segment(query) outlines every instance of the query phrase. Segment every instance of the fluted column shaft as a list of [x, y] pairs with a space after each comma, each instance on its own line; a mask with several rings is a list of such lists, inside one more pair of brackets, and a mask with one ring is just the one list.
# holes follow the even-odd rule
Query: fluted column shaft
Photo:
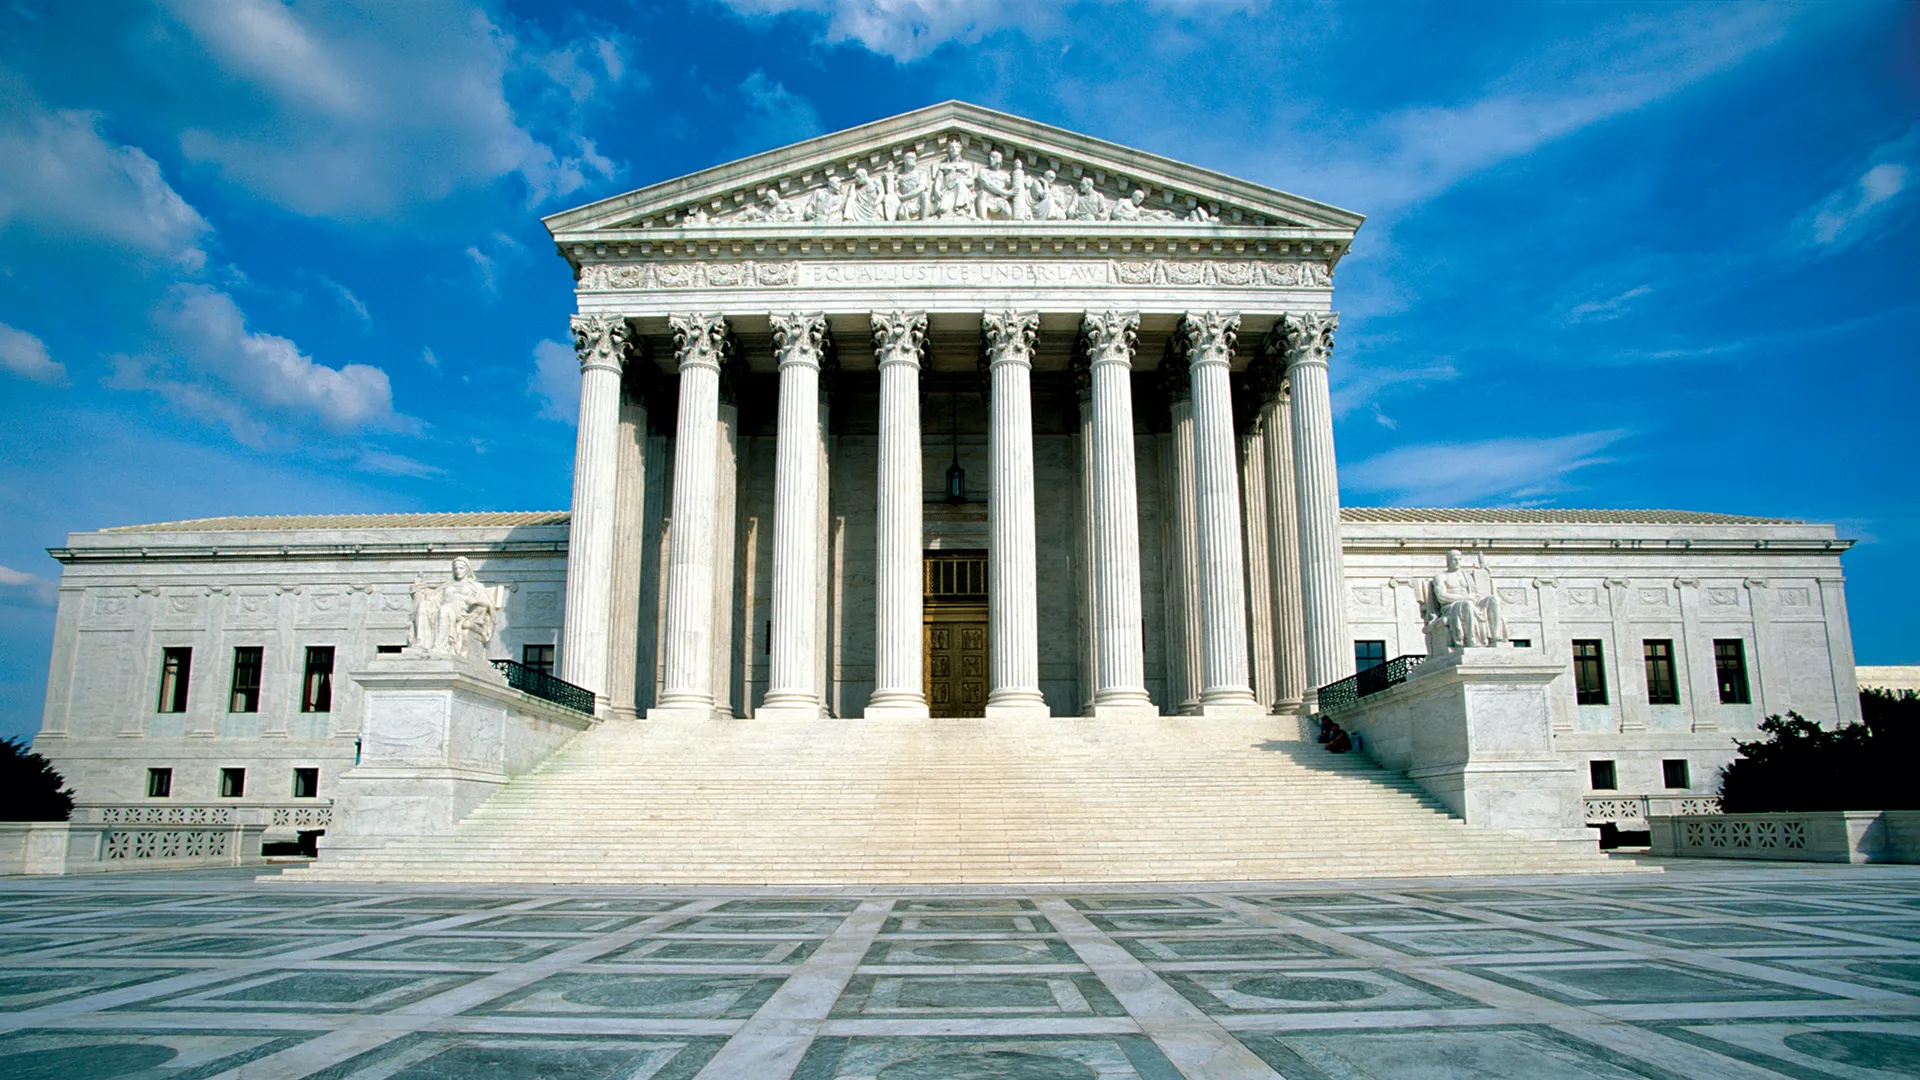
[[1190, 378], [1169, 401], [1169, 416], [1173, 449], [1174, 482], [1169, 568], [1175, 601], [1172, 605], [1178, 638], [1168, 642], [1169, 651], [1175, 654], [1179, 665], [1179, 678], [1169, 689], [1169, 705], [1180, 714], [1198, 714], [1204, 680], [1204, 650], [1200, 595], [1199, 515], [1191, 385]]
[[1080, 701], [1076, 704], [1083, 714], [1090, 715], [1099, 680], [1097, 615], [1098, 609], [1098, 581], [1094, 566], [1098, 559], [1095, 539], [1093, 406], [1090, 375], [1082, 369], [1078, 374], [1086, 377], [1085, 385], [1077, 389], [1077, 415], [1078, 479], [1076, 529], [1077, 606], [1080, 658]]
[[622, 317], [574, 316], [572, 328], [582, 373], [567, 568], [566, 603], [559, 663], [559, 677], [594, 693], [598, 710], [607, 705], [608, 628], [611, 601], [621, 374], [628, 343], [628, 326]]
[[819, 377], [827, 324], [824, 314], [774, 315], [772, 326], [779, 373], [779, 390], [772, 564], [770, 665], [768, 689], [757, 716], [814, 719], [821, 715], [816, 658], [820, 515], [820, 434]]
[[[610, 598], [607, 687], [610, 715], [632, 720], [637, 714], [637, 660], [641, 613], [640, 598], [646, 516], [647, 475], [646, 452], [648, 419], [646, 405], [623, 394], [616, 445], [616, 487]], [[637, 356], [629, 364], [651, 363]]]
[[1093, 709], [1095, 716], [1154, 716], [1159, 712], [1144, 689], [1144, 654], [1135, 452], [1131, 387], [1131, 360], [1138, 329], [1138, 314], [1089, 313], [1083, 319], [1082, 334], [1091, 373], [1094, 407], [1094, 465], [1097, 631], [1099, 674]]
[[709, 716], [713, 709], [713, 640], [720, 369], [727, 343], [727, 325], [722, 315], [670, 316], [680, 380], [675, 445], [674, 478], [668, 560], [668, 598], [663, 640], [663, 685], [653, 713]]
[[1207, 312], [1190, 314], [1183, 319], [1178, 332], [1184, 335], [1190, 373], [1193, 414], [1204, 668], [1201, 709], [1203, 715], [1257, 715], [1263, 712], [1252, 692], [1249, 677], [1242, 516], [1228, 371], [1240, 321], [1238, 315]]
[[985, 313], [982, 324], [991, 380], [989, 526], [989, 651], [991, 680], [985, 715], [998, 718], [1044, 718], [1049, 712], [1039, 688], [1037, 582], [1031, 392], [1031, 363], [1038, 322], [1037, 313]]
[[1265, 435], [1265, 465], [1269, 519], [1269, 543], [1277, 681], [1276, 712], [1298, 713], [1307, 682], [1304, 614], [1302, 610], [1298, 518], [1295, 484], [1291, 401], [1282, 387], [1262, 404], [1262, 424]]
[[926, 329], [925, 313], [875, 313], [871, 320], [880, 378], [880, 432], [876, 516], [876, 567], [875, 571], [876, 647], [875, 688], [866, 711], [867, 717], [924, 718], [930, 715], [924, 692], [923, 655], [923, 467], [919, 405], [919, 365]]
[[1328, 378], [1328, 365], [1338, 318], [1329, 312], [1282, 316], [1280, 329], [1285, 337], [1288, 381], [1291, 389], [1292, 423], [1307, 682], [1303, 695], [1306, 708], [1316, 711], [1318, 689], [1354, 673], [1354, 658], [1346, 620], [1338, 490]]

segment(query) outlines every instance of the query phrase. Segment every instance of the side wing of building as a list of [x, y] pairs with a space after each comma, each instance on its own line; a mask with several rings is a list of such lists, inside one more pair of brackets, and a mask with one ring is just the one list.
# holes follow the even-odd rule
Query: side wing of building
[[205, 803], [283, 804], [329, 798], [333, 779], [354, 763], [361, 722], [361, 695], [351, 675], [379, 651], [407, 643], [413, 580], [445, 581], [452, 558], [469, 557], [480, 579], [511, 587], [495, 655], [522, 659], [528, 646], [555, 645], [564, 589], [566, 514], [537, 514], [457, 514], [211, 519], [74, 534], [53, 554], [63, 565], [43, 724], [33, 747], [53, 761], [84, 803], [142, 803], [152, 794], [174, 805]]

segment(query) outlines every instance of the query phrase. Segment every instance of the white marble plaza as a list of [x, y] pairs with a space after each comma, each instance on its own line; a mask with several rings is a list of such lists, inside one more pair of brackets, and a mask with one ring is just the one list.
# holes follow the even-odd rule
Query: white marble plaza
[[1920, 1071], [1920, 872], [1908, 867], [1783, 868], [1713, 865], [1607, 878], [1522, 877], [1141, 887], [773, 890], [298, 885], [219, 872], [12, 883], [0, 893], [0, 1074], [16, 1080], [142, 1080], [155, 1077], [621, 1080], [1257, 1080], [1455, 1080], [1492, 1076], [1552, 1080], [1878, 1080]]

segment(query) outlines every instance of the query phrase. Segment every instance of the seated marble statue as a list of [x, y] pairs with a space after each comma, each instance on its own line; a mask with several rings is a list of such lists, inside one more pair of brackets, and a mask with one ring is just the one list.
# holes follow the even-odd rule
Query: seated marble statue
[[408, 652], [419, 651], [430, 657], [468, 657], [471, 636], [478, 635], [483, 648], [493, 640], [499, 615], [505, 604], [506, 586], [483, 586], [474, 576], [470, 561], [462, 555], [452, 562], [452, 580], [432, 586], [416, 577], [411, 589], [414, 607], [410, 628]]
[[1429, 654], [1464, 648], [1498, 647], [1506, 638], [1506, 629], [1491, 576], [1485, 565], [1484, 554], [1477, 554], [1475, 565], [1465, 565], [1461, 551], [1453, 550], [1447, 554], [1447, 569], [1430, 580], [1422, 597]]

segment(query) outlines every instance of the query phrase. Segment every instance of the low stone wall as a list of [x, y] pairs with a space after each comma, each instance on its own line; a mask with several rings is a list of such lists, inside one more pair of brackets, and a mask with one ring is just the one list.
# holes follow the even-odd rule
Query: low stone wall
[[1856, 863], [1920, 863], [1920, 811], [1825, 811], [1746, 814], [1650, 816], [1651, 854], [1659, 856]]
[[245, 865], [263, 863], [262, 838], [268, 827], [263, 821], [230, 821], [220, 822], [130, 822], [124, 821], [0, 822], [0, 875], [52, 875], [98, 873], [128, 870], [191, 868]]

